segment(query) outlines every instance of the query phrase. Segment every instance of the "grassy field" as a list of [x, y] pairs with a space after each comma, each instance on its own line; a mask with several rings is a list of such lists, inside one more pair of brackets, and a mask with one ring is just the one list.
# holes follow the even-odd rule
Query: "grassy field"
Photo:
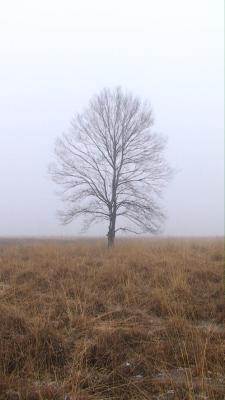
[[222, 239], [119, 240], [115, 249], [107, 250], [105, 242], [100, 240], [74, 241], [0, 241], [0, 400], [86, 400], [125, 399], [129, 400], [168, 399], [225, 399], [225, 332], [224, 277], [224, 243]]

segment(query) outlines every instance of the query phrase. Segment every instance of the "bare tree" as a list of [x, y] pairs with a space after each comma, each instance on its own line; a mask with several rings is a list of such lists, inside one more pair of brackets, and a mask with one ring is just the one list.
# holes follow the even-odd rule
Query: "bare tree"
[[125, 93], [119, 87], [113, 90], [104, 89], [90, 101], [88, 108], [81, 114], [77, 115], [72, 122], [72, 127], [69, 133], [63, 135], [55, 144], [56, 162], [50, 169], [54, 181], [63, 186], [63, 199], [66, 204], [66, 210], [60, 213], [60, 217], [64, 223], [68, 223], [77, 217], [83, 216], [85, 227], [88, 228], [92, 223], [104, 220], [108, 221], [108, 246], [113, 246], [116, 232], [121, 231], [140, 233], [157, 233], [160, 229], [164, 216], [159, 204], [159, 198], [163, 188], [167, 182], [170, 174], [170, 170], [164, 158], [165, 139], [151, 130], [153, 123], [152, 110], [150, 105], [129, 93]]

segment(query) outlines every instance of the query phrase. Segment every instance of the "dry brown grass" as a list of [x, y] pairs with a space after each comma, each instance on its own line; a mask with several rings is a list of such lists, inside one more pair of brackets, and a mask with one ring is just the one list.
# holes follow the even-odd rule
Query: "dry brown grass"
[[120, 240], [115, 248], [108, 252], [102, 240], [65, 242], [41, 241], [1, 241], [0, 249], [0, 400], [48, 400], [125, 399], [129, 400], [152, 399], [224, 399], [225, 387], [225, 334], [224, 323], [225, 317], [223, 280], [224, 274], [224, 247], [222, 239], [175, 240]]

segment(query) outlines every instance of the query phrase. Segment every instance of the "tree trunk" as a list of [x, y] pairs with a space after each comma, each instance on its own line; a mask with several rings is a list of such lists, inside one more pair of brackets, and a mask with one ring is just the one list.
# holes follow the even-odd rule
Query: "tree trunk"
[[113, 213], [110, 219], [109, 229], [108, 232], [107, 237], [108, 235], [108, 248], [112, 247], [114, 246], [115, 236], [115, 229], [116, 217], [115, 213]]
[[108, 233], [108, 248], [110, 248], [114, 246], [115, 236], [115, 232], [114, 234], [112, 233]]

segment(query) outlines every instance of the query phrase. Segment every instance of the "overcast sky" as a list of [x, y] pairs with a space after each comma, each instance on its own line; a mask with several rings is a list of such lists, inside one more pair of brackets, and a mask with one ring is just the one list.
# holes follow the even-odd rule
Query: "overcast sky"
[[[55, 139], [67, 130], [74, 113], [83, 109], [93, 94], [105, 87], [119, 85], [144, 99], [150, 100], [154, 111], [155, 129], [168, 137], [168, 149], [167, 156], [171, 165], [179, 171], [174, 178], [164, 196], [164, 206], [168, 217], [164, 231], [164, 235], [222, 235], [224, 222], [224, 170], [223, 166], [224, 146], [224, 76], [223, 0], [32, 0], [6, 0], [0, 4], [0, 226], [0, 236], [35, 235], [71, 235], [79, 233], [80, 223], [75, 221], [65, 228], [59, 225], [55, 214], [61, 203], [55, 193], [57, 189], [48, 176], [48, 164], [52, 161]], [[94, 227], [90, 233], [105, 233], [101, 227]]]

